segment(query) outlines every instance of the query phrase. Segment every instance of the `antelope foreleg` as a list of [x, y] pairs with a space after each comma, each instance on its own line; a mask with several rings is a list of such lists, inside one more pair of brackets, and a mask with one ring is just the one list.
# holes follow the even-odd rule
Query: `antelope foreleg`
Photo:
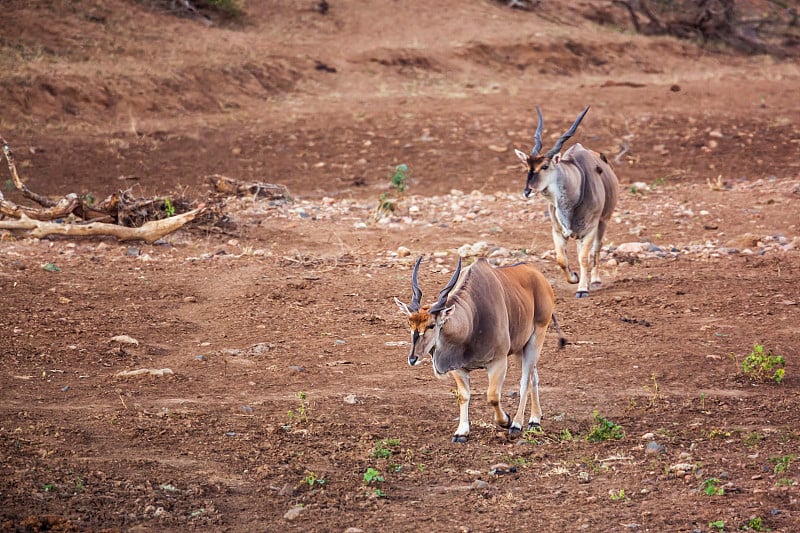
[[566, 251], [567, 240], [554, 223], [552, 229], [552, 234], [556, 256], [557, 263], [561, 268], [567, 282], [571, 284], [578, 283], [579, 279], [575, 272], [571, 271], [569, 267]]
[[459, 425], [452, 439], [453, 443], [466, 443], [470, 430], [469, 418], [470, 380], [469, 373], [463, 370], [455, 370], [450, 372], [456, 382], [457, 390], [456, 396], [459, 407]]
[[499, 357], [487, 366], [487, 372], [489, 381], [487, 391], [487, 401], [494, 410], [494, 420], [497, 425], [504, 428], [508, 428], [511, 423], [511, 418], [503, 409], [500, 403], [502, 396], [502, 388], [506, 376], [508, 364], [507, 357]]
[[577, 298], [589, 297], [589, 282], [590, 276], [589, 271], [590, 251], [594, 248], [595, 235], [597, 230], [596, 229], [577, 241], [577, 247], [580, 269], [579, 285], [576, 294]]

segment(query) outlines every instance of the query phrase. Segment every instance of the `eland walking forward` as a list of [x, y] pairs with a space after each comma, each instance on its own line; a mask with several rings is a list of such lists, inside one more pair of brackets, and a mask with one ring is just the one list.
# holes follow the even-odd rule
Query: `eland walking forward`
[[[523, 264], [493, 268], [483, 257], [462, 271], [460, 258], [455, 273], [431, 306], [421, 307], [422, 293], [417, 282], [421, 257], [415, 263], [412, 275], [412, 300], [408, 305], [395, 298], [396, 303], [407, 317], [412, 333], [412, 345], [408, 360], [411, 366], [419, 365], [426, 354], [431, 354], [434, 373], [439, 379], [448, 374], [454, 378], [458, 390], [459, 422], [452, 442], [466, 442], [469, 432], [470, 370], [487, 369], [489, 381], [486, 400], [494, 408], [494, 421], [513, 434], [521, 431], [529, 394], [532, 405], [528, 428], [539, 427], [542, 411], [539, 403], [537, 362], [551, 321], [559, 335], [560, 348], [566, 343], [554, 315], [554, 292], [548, 281], [533, 265]], [[522, 373], [520, 382], [519, 405], [513, 421], [500, 404], [509, 354], [519, 358]]]
[[[537, 106], [538, 122], [534, 146], [530, 155], [515, 149], [516, 156], [526, 165], [528, 171], [526, 185], [523, 192], [525, 197], [538, 194], [547, 200], [557, 261], [569, 283], [578, 283], [576, 297], [580, 298], [589, 296], [590, 280], [589, 272], [591, 268], [591, 289], [600, 288], [599, 257], [606, 228], [616, 206], [618, 195], [618, 179], [603, 155], [588, 149], [577, 143], [568, 149], [563, 155], [559, 152], [564, 143], [572, 136], [589, 109], [588, 105], [569, 128], [558, 140], [552, 149], [541, 156], [543, 120], [541, 110]], [[580, 272], [579, 277], [569, 266], [566, 251], [567, 239], [576, 238]]]

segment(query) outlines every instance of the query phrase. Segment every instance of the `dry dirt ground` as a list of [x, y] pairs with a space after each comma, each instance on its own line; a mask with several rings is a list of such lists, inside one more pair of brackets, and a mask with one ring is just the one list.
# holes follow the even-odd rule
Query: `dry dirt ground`
[[[210, 25], [157, 8], [156, 1], [3, 1], [0, 19], [0, 132], [14, 147], [21, 173], [32, 190], [54, 196], [74, 192], [102, 197], [129, 186], [139, 195], [181, 193], [202, 200], [208, 174], [287, 185], [293, 202], [232, 200], [225, 232], [184, 229], [153, 245], [102, 238], [40, 240], [3, 233], [0, 251], [0, 531], [117, 531], [671, 531], [800, 530], [800, 437], [798, 349], [800, 254], [800, 69], [794, 61], [738, 56], [667, 38], [646, 38], [589, 23], [566, 7], [522, 13], [495, 2], [401, 0], [369, 4], [333, 0], [325, 15], [311, 2], [247, 2], [245, 23]], [[544, 433], [514, 439], [492, 426], [484, 372], [475, 372], [470, 441], [451, 445], [457, 411], [450, 380], [435, 380], [429, 362], [415, 369], [406, 364], [409, 334], [392, 297], [410, 300], [410, 265], [419, 254], [425, 257], [419, 280], [428, 302], [447, 280], [461, 248], [464, 256], [486, 255], [499, 265], [521, 260], [534, 262], [556, 288], [558, 318], [570, 343], [560, 352], [551, 332], [539, 366]], [[603, 252], [603, 288], [578, 301], [555, 265], [543, 201], [521, 199], [524, 175], [512, 148], [529, 149], [536, 123], [534, 105], [543, 106], [547, 146], [587, 103], [593, 107], [573, 139], [609, 155], [620, 178], [622, 195]], [[757, 343], [786, 358], [784, 382], [753, 383], [740, 365]], [[382, 193], [391, 193], [388, 174], [401, 163], [411, 172], [395, 215], [376, 221], [370, 216]], [[601, 418], [621, 427], [625, 437], [594, 442], [587, 439]], [[509, 410], [516, 407], [519, 369], [512, 365], [502, 399]], [[22, 202], [3, 180], [5, 197]], [[164, 374], [123, 375], [144, 368]]]

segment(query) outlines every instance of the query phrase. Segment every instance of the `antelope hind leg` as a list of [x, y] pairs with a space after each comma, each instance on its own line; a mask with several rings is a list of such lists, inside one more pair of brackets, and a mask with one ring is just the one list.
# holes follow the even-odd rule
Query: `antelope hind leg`
[[598, 223], [597, 232], [593, 240], [592, 254], [593, 262], [591, 273], [590, 289], [597, 289], [601, 287], [601, 282], [599, 268], [600, 252], [602, 248], [602, 242], [607, 225], [607, 221], [601, 220]]

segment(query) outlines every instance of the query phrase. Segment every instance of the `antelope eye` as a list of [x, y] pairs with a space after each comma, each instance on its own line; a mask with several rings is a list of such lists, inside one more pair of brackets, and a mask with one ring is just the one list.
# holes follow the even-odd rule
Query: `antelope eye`
[[549, 165], [547, 164], [546, 164], [541, 167], [541, 170], [547, 170]]
[[427, 325], [426, 329], [428, 330], [436, 328], [434, 323], [431, 323]]

